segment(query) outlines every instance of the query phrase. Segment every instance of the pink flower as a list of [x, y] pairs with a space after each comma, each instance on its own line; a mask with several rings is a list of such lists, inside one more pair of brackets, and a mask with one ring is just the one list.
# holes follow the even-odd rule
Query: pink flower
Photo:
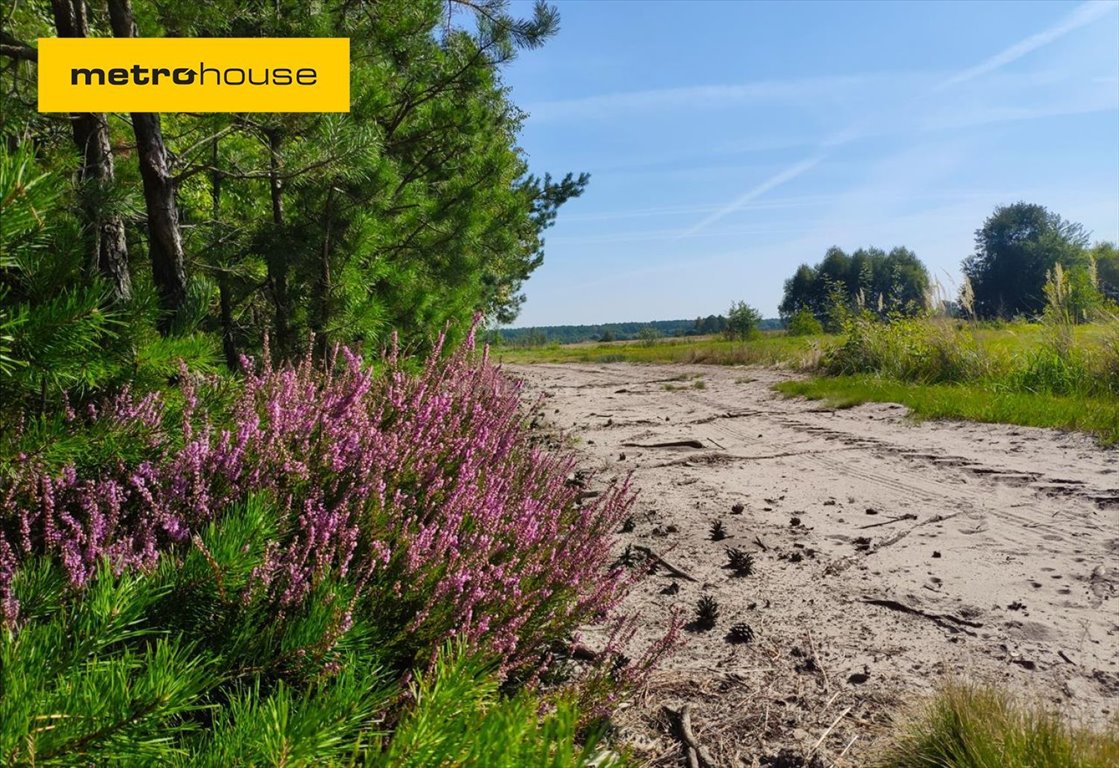
[[[506, 671], [531, 662], [543, 643], [609, 612], [627, 588], [629, 575], [611, 569], [611, 537], [627, 514], [633, 496], [625, 482], [579, 507], [565, 479], [573, 464], [571, 457], [536, 450], [529, 439], [519, 388], [484, 358], [472, 361], [474, 329], [465, 345], [442, 354], [442, 337], [419, 373], [409, 373], [394, 344], [383, 356], [384, 372], [376, 376], [355, 351], [339, 348], [329, 371], [306, 361], [273, 369], [266, 358], [258, 369], [246, 358], [242, 388], [222, 419], [207, 413], [202, 395], [210, 383], [181, 370], [184, 415], [175, 435], [165, 431], [167, 406], [157, 393], [137, 399], [127, 390], [98, 407], [89, 405], [86, 420], [139, 437], [146, 458], [131, 466], [101, 467], [97, 473], [47, 467], [25, 457], [0, 484], [0, 608], [5, 623], [15, 623], [18, 607], [10, 585], [22, 562], [41, 555], [55, 559], [75, 585], [84, 584], [104, 557], [118, 570], [151, 565], [160, 555], [178, 556], [202, 528], [251, 493], [267, 494], [284, 534], [270, 543], [240, 598], [247, 601], [261, 594], [282, 612], [303, 602], [323, 578], [348, 579], [358, 591], [356, 607], [378, 600], [397, 612], [402, 605], [422, 604], [402, 623], [427, 644], [420, 650], [431, 658], [444, 641], [458, 634], [472, 646], [504, 655]], [[349, 612], [332, 632], [346, 633], [351, 621]], [[232, 421], [229, 430], [216, 430], [210, 425]], [[69, 425], [74, 431], [85, 427], [77, 418]]]

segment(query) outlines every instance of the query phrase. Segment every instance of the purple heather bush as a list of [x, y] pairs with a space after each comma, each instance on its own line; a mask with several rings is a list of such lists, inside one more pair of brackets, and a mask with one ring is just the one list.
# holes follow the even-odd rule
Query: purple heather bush
[[345, 579], [358, 586], [358, 609], [378, 611], [397, 640], [406, 638], [411, 654], [428, 659], [450, 638], [503, 658], [506, 672], [528, 661], [545, 643], [572, 632], [579, 624], [605, 617], [621, 597], [630, 576], [610, 567], [612, 534], [626, 517], [633, 496], [625, 482], [581, 505], [577, 485], [566, 482], [574, 459], [532, 446], [520, 400], [520, 387], [474, 350], [472, 338], [446, 357], [437, 349], [415, 373], [391, 351], [374, 367], [348, 348], [338, 350], [326, 366], [307, 361], [279, 367], [243, 360], [244, 377], [231, 401], [221, 408], [201, 406], [202, 395], [220, 385], [182, 373], [182, 422], [159, 393], [138, 397], [129, 391], [71, 421], [73, 431], [110, 426], [145, 441], [143, 460], [84, 470], [72, 464], [56, 469], [23, 453], [0, 481], [0, 605], [4, 625], [18, 627], [20, 609], [11, 589], [13, 576], [30, 558], [49, 557], [60, 565], [74, 589], [80, 590], [106, 558], [116, 570], [151, 568], [160, 556], [172, 556], [198, 545], [196, 533], [249, 493], [268, 494], [281, 520], [248, 589], [272, 601], [278, 615], [297, 607], [326, 579]]

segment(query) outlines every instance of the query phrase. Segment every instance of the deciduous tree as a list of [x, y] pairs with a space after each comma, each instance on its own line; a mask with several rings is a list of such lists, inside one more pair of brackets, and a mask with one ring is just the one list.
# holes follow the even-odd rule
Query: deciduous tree
[[1087, 234], [1081, 225], [1067, 221], [1040, 205], [1020, 202], [1011, 205], [997, 207], [975, 234], [975, 252], [963, 261], [963, 271], [972, 284], [976, 314], [981, 317], [1037, 316], [1044, 309], [1046, 301], [1044, 287], [1048, 275], [1058, 262], [1066, 269], [1084, 265]]

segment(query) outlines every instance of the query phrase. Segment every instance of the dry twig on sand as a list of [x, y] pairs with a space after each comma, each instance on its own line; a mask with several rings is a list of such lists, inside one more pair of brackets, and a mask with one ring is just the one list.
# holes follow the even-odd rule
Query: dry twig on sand
[[911, 513], [907, 513], [902, 515], [893, 517], [886, 520], [866, 525], [860, 526], [860, 530], [883, 526], [906, 520], [916, 520], [918, 515]]
[[964, 628], [965, 627], [981, 628], [983, 624], [948, 614], [933, 613], [907, 605], [895, 600], [864, 597], [862, 601], [869, 604], [881, 606], [897, 611], [927, 618], [952, 632], [961, 632], [973, 636], [977, 634]]
[[684, 704], [678, 712], [667, 708], [666, 709], [675, 720], [679, 735], [686, 751], [689, 768], [714, 768], [715, 763], [709, 751], [699, 743], [692, 728], [691, 719], [691, 704]]
[[692, 439], [677, 440], [652, 443], [624, 442], [620, 444], [624, 447], [653, 448], [661, 448], [684, 447], [700, 449], [705, 448], [704, 444], [700, 440]]
[[814, 661], [817, 668], [820, 672], [824, 683], [825, 693], [831, 693], [829, 676], [821, 658], [811, 630], [808, 630], [808, 637]]
[[838, 766], [855, 742], [859, 738], [859, 734], [855, 734], [850, 740], [845, 747], [842, 752], [838, 755], [833, 764], [834, 765]]
[[810, 756], [819, 748], [826, 738], [845, 716], [851, 711], [852, 707], [849, 706], [841, 712], [819, 738], [807, 754]]
[[699, 582], [696, 578], [679, 568], [666, 561], [663, 557], [655, 552], [651, 548], [641, 545], [633, 545], [633, 548], [646, 556], [646, 558], [655, 562], [666, 569], [671, 574], [692, 582]]

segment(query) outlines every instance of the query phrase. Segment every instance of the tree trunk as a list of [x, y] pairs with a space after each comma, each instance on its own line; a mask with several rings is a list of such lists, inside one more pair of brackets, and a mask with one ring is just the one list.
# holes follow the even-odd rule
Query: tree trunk
[[320, 360], [325, 360], [329, 349], [329, 339], [327, 329], [330, 319], [330, 306], [331, 280], [330, 258], [333, 246], [332, 238], [333, 194], [334, 190], [332, 186], [327, 192], [324, 213], [324, 238], [320, 258], [319, 271], [312, 297], [312, 329], [315, 335], [314, 344], [314, 356]]
[[273, 348], [281, 360], [291, 353], [293, 343], [290, 319], [292, 314], [287, 280], [289, 266], [287, 254], [281, 246], [281, 235], [284, 222], [284, 214], [282, 192], [282, 181], [280, 177], [280, 163], [282, 136], [278, 128], [265, 129], [265, 134], [268, 140], [270, 156], [269, 167], [269, 182], [272, 210], [272, 216], [276, 237], [268, 251], [267, 260], [268, 277], [274, 306], [274, 328], [275, 336]]
[[183, 252], [174, 181], [171, 176], [158, 113], [132, 113], [131, 117], [138, 147], [140, 169], [143, 182], [149, 233], [149, 249], [154, 281], [161, 300], [161, 306], [167, 314], [161, 326], [164, 331], [168, 330], [186, 301], [186, 281]]
[[236, 371], [241, 367], [235, 343], [233, 328], [231, 290], [229, 284], [229, 273], [223, 269], [218, 275], [219, 300], [220, 308], [220, 317], [222, 332], [222, 349], [226, 364], [230, 371]]
[[[131, 118], [136, 139], [148, 221], [150, 256], [154, 281], [164, 314], [159, 327], [165, 334], [171, 328], [176, 316], [182, 310], [186, 297], [186, 281], [182, 243], [176, 196], [176, 184], [171, 174], [167, 151], [163, 141], [159, 114], [132, 112]], [[108, 4], [114, 36], [123, 38], [136, 36], [130, 0], [109, 0]]]
[[[240, 366], [234, 336], [231, 289], [229, 283], [229, 271], [226, 264], [219, 264], [218, 279], [220, 318], [222, 333], [222, 348], [227, 367], [232, 371], [236, 371]], [[220, 204], [223, 175], [218, 166], [219, 152], [219, 139], [215, 137], [212, 143], [211, 170], [212, 223], [216, 241], [219, 237], [221, 216]]]
[[[120, 214], [105, 213], [98, 192], [112, 186], [115, 177], [108, 122], [104, 113], [76, 113], [71, 115], [71, 128], [74, 142], [81, 156], [78, 178], [82, 191], [81, 211], [84, 222], [91, 235], [90, 256], [91, 273], [102, 275], [109, 283], [115, 300], [128, 301], [132, 295], [125, 227]], [[58, 37], [88, 37], [88, 24], [84, 0], [51, 0]]]

